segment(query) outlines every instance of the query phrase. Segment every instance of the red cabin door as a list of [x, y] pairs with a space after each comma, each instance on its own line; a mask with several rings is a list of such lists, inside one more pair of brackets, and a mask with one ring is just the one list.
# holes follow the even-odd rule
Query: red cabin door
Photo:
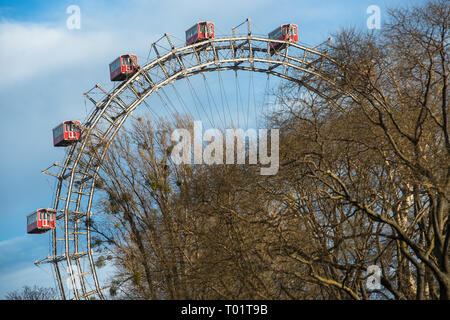
[[40, 211], [38, 211], [36, 216], [37, 220], [37, 229], [43, 228], [42, 227], [42, 212]]
[[39, 214], [41, 214], [42, 226], [44, 228], [48, 228], [50, 227], [49, 223], [49, 219], [48, 214], [46, 211], [43, 211]]
[[76, 133], [74, 129], [74, 125], [72, 123], [68, 123], [67, 122], [66, 127], [68, 134], [68, 138], [71, 139], [76, 139]]
[[57, 213], [53, 212], [49, 214], [50, 220], [50, 227], [53, 228], [55, 227], [56, 214]]

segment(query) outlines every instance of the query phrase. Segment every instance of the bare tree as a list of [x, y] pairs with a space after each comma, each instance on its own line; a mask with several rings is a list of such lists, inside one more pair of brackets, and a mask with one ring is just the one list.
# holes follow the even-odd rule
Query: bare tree
[[[334, 35], [335, 42], [329, 53], [335, 62], [324, 62], [321, 71], [328, 75], [329, 82], [310, 77], [307, 81], [318, 81], [320, 92], [307, 91], [293, 84], [284, 85], [277, 93], [278, 110], [267, 118], [271, 127], [280, 129], [280, 170], [276, 176], [260, 176], [254, 165], [175, 165], [169, 156], [173, 146], [169, 138], [174, 127], [192, 130], [190, 118], [177, 116], [174, 122], [158, 119], [136, 121], [132, 129], [118, 136], [102, 166], [102, 177], [97, 186], [103, 197], [98, 208], [107, 214], [105, 219], [92, 225], [99, 235], [99, 241], [110, 254], [118, 269], [112, 284], [112, 293], [140, 299], [450, 299], [449, 262], [449, 218], [450, 143], [448, 132], [449, 3], [444, 1], [432, 1], [423, 6], [391, 10], [387, 23], [375, 34], [346, 29]], [[381, 269], [381, 290], [367, 288], [367, 268], [375, 264]]]
[[59, 296], [57, 292], [54, 288], [49, 288], [37, 286], [36, 285], [32, 287], [28, 286], [25, 286], [21, 289], [12, 291], [5, 294], [5, 299], [8, 300], [58, 300]]
[[[291, 85], [280, 92], [280, 100], [286, 108], [274, 116], [274, 124], [287, 129], [282, 142], [284, 161], [282, 170], [298, 184], [311, 183], [302, 189], [306, 198], [317, 201], [309, 210], [316, 213], [315, 217], [326, 222], [335, 207], [344, 209], [336, 215], [337, 221], [354, 221], [344, 229], [337, 225], [329, 233], [335, 237], [340, 231], [344, 251], [336, 255], [335, 266], [325, 257], [296, 257], [302, 263], [311, 267], [312, 276], [324, 286], [337, 288], [355, 299], [367, 298], [362, 271], [371, 263], [381, 266], [383, 290], [377, 293], [387, 298], [410, 299], [449, 299], [449, 208], [448, 201], [449, 179], [448, 94], [449, 37], [448, 26], [450, 12], [448, 2], [436, 1], [421, 7], [390, 10], [391, 18], [379, 34], [365, 34], [352, 30], [345, 30], [334, 36], [336, 43], [330, 55], [340, 64], [327, 64], [324, 69], [334, 81], [333, 85], [325, 84], [321, 87], [327, 98], [313, 94], [308, 100], [295, 97], [295, 89]], [[340, 272], [333, 274], [314, 272], [324, 262], [331, 268], [347, 270], [345, 275]], [[309, 206], [302, 202], [301, 191], [291, 200], [301, 211]], [[323, 247], [329, 250], [336, 247], [336, 241], [327, 236]], [[319, 202], [333, 201], [332, 207], [323, 207]], [[357, 273], [348, 273], [349, 268]], [[352, 230], [358, 233], [347, 234]]]

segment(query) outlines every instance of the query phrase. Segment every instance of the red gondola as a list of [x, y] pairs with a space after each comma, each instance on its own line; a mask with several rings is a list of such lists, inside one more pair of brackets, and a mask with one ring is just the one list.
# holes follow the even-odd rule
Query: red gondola
[[39, 234], [44, 233], [51, 229], [55, 228], [56, 215], [56, 211], [54, 209], [45, 209], [40, 209], [33, 213], [27, 216], [27, 234]]
[[[297, 42], [298, 40], [298, 29], [297, 25], [293, 24], [285, 24], [279, 27], [278, 27], [274, 30], [268, 34], [268, 38], [271, 39], [282, 40], [292, 42]], [[269, 43], [269, 44], [271, 52], [272, 52], [281, 48], [286, 45], [282, 43], [270, 42]]]
[[73, 121], [65, 121], [53, 129], [53, 142], [55, 147], [64, 147], [76, 142], [80, 140], [81, 134], [80, 125], [81, 125], [79, 121]]
[[186, 31], [186, 45], [190, 45], [191, 44], [209, 39], [213, 39], [215, 37], [214, 24], [211, 22], [204, 21], [202, 22], [196, 23], [196, 24]]
[[110, 77], [111, 81], [122, 81], [124, 80], [136, 72], [139, 68], [137, 61], [137, 57], [131, 54], [127, 54], [119, 57], [109, 64], [110, 72]]

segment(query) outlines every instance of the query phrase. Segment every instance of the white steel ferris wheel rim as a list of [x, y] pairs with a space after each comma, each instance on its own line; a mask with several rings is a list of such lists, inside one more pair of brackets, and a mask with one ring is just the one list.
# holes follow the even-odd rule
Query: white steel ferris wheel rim
[[[172, 49], [161, 57], [155, 47], [157, 58], [142, 67], [132, 76], [110, 92], [97, 85], [95, 86], [105, 94], [105, 98], [98, 102], [85, 93], [86, 97], [94, 103], [95, 107], [84, 124], [82, 143], [71, 146], [57, 175], [58, 182], [55, 197], [54, 209], [61, 213], [58, 219], [64, 222], [64, 239], [57, 239], [57, 228], [52, 230], [51, 255], [36, 263], [52, 263], [62, 298], [66, 299], [69, 288], [74, 299], [87, 298], [92, 295], [105, 299], [98, 278], [91, 248], [91, 230], [90, 225], [95, 184], [101, 165], [93, 163], [97, 157], [91, 156], [86, 169], [79, 167], [81, 156], [86, 155], [88, 144], [95, 141], [103, 147], [100, 162], [104, 159], [110, 144], [126, 120], [139, 105], [155, 91], [177, 80], [200, 73], [225, 70], [240, 70], [265, 73], [298, 83], [321, 96], [319, 89], [303, 80], [313, 77], [320, 79], [334, 86], [335, 79], [322, 73], [321, 68], [323, 62], [338, 64], [327, 55], [327, 48], [310, 48], [294, 43], [278, 40], [249, 36], [237, 37], [218, 38], [178, 48], [173, 47], [167, 34], [165, 35]], [[84, 222], [86, 227], [85, 240], [86, 252], [78, 252], [78, 243], [72, 249], [69, 241], [79, 242], [82, 238], [76, 232], [78, 224]], [[69, 276], [70, 285], [65, 289], [59, 264], [65, 261], [67, 265], [66, 269]], [[269, 50], [269, 42], [282, 43], [286, 48], [272, 56]], [[87, 291], [84, 279], [90, 273], [95, 289]], [[79, 260], [87, 256], [90, 271], [83, 270]], [[150, 75], [152, 69], [158, 69], [163, 77], [157, 79]], [[127, 103], [127, 99], [121, 97], [127, 92], [135, 96], [134, 101]], [[75, 216], [74, 232], [69, 232], [70, 219]], [[59, 254], [57, 242], [62, 240], [64, 244], [63, 253]], [[105, 131], [98, 130], [99, 122], [104, 124], [109, 123]], [[87, 205], [85, 210], [80, 210], [83, 200]], [[190, 64], [185, 63], [186, 57], [195, 62]], [[61, 197], [63, 189], [66, 189], [65, 198]], [[136, 85], [138, 78], [141, 85]], [[63, 182], [69, 182], [66, 187]], [[176, 64], [177, 68], [170, 68]], [[351, 94], [345, 93], [354, 99]], [[146, 86], [142, 86], [143, 80]], [[75, 267], [71, 264], [75, 261]], [[75, 274], [73, 268], [77, 269]]]

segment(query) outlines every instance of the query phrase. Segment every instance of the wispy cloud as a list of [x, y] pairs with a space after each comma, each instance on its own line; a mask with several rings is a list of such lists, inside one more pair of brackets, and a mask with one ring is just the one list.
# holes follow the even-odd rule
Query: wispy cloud
[[24, 286], [28, 286], [32, 287], [35, 285], [42, 287], [51, 287], [56, 289], [50, 267], [50, 265], [40, 267], [32, 266], [24, 264], [16, 264], [14, 269], [0, 274], [0, 299], [5, 299], [5, 295], [9, 292], [22, 289]]
[[32, 259], [37, 259], [42, 253], [47, 251], [48, 237], [47, 235], [39, 238], [34, 237], [31, 235], [25, 235], [23, 236], [6, 240], [0, 242], [0, 274], [4, 271], [9, 269], [14, 268], [14, 263], [27, 263], [31, 264], [35, 261]]
[[97, 62], [99, 56], [103, 57], [105, 53], [111, 50], [114, 46], [114, 39], [110, 33], [98, 31], [81, 33], [71, 32], [62, 28], [58, 29], [32, 24], [2, 23], [0, 28], [0, 61], [2, 61], [3, 74], [8, 76], [0, 77], [0, 87], [16, 86], [19, 82], [23, 83], [33, 79], [37, 80], [47, 76], [56, 70], [70, 67], [82, 64], [91, 64]]
[[45, 265], [38, 268], [32, 263], [37, 259], [42, 258], [43, 253], [48, 252], [47, 237], [40, 238], [36, 239], [29, 235], [1, 241], [0, 242], [0, 299], [2, 299], [7, 292], [21, 288], [26, 285], [32, 286], [37, 285], [47, 287], [53, 286], [53, 278], [51, 272], [50, 265]]

